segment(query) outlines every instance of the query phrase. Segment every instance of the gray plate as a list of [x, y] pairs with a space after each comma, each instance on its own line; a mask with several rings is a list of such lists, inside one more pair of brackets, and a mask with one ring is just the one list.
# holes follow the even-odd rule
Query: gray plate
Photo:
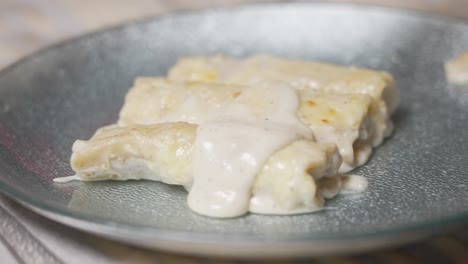
[[[447, 86], [444, 80], [443, 62], [468, 48], [468, 25], [462, 22], [414, 13], [360, 6], [301, 4], [263, 5], [176, 15], [126, 25], [86, 36], [52, 47], [17, 63], [0, 73], [0, 191], [55, 220], [81, 229], [144, 246], [181, 252], [214, 255], [263, 256], [313, 255], [358, 250], [412, 240], [441, 230], [468, 218], [468, 90]], [[182, 55], [208, 55], [217, 53], [244, 56], [259, 53], [269, 53], [288, 57], [367, 67], [389, 71], [394, 75], [401, 90], [402, 103], [394, 117], [396, 128], [394, 135], [375, 151], [370, 162], [356, 172], [369, 178], [369, 190], [360, 195], [341, 196], [329, 202], [326, 209], [318, 213], [292, 216], [272, 216], [250, 215], [234, 219], [210, 219], [191, 212], [186, 205], [186, 193], [182, 188], [153, 182], [141, 181], [55, 184], [53, 178], [73, 174], [68, 163], [71, 145], [76, 138], [88, 139], [97, 127], [115, 122], [125, 94], [136, 75], [164, 75], [169, 67]]]

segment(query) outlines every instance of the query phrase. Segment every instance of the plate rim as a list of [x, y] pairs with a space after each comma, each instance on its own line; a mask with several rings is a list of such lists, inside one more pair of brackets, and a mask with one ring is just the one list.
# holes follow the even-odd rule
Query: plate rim
[[[182, 236], [189, 239], [175, 239], [170, 233], [168, 237], [156, 239], [152, 236], [145, 236], [145, 229], [139, 228], [140, 230], [121, 229], [121, 225], [111, 226], [107, 224], [92, 222], [64, 215], [55, 214], [19, 201], [21, 205], [51, 220], [88, 233], [101, 236], [115, 241], [127, 243], [149, 249], [163, 250], [169, 252], [199, 256], [243, 258], [278, 258], [332, 256], [330, 255], [355, 253], [373, 249], [377, 249], [412, 243], [427, 237], [448, 232], [458, 227], [463, 227], [463, 223], [453, 223], [449, 225], [439, 226], [439, 229], [423, 230], [414, 229], [401, 233], [389, 232], [384, 235], [379, 233], [374, 236], [333, 239], [329, 240], [311, 240], [273, 241], [269, 240], [261, 241], [252, 241], [242, 237], [229, 236], [230, 240], [238, 237], [239, 241], [228, 241], [225, 235], [217, 235], [215, 239], [206, 239], [202, 241], [194, 241], [192, 234], [188, 233]], [[131, 235], [134, 235], [138, 233], [137, 239], [133, 239]]]

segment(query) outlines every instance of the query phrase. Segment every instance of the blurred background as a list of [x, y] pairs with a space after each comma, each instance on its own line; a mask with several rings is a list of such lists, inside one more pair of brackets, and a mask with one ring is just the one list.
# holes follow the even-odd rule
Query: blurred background
[[[273, 2], [262, 0], [172, 0], [67, 0], [0, 0], [0, 69], [23, 56], [52, 43], [74, 36], [116, 24], [145, 17], [154, 16], [179, 10], [208, 8], [230, 6], [251, 3]], [[405, 8], [425, 11], [440, 15], [468, 18], [468, 0], [330, 0], [326, 1], [310, 1], [314, 2], [338, 2], [380, 5]]]

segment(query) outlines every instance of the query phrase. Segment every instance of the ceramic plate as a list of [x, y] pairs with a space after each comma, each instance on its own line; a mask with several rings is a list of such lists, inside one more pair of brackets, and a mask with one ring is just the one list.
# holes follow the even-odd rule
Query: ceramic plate
[[[464, 22], [404, 11], [361, 6], [294, 3], [250, 6], [229, 9], [177, 14], [128, 24], [82, 37], [54, 46], [22, 60], [0, 73], [0, 191], [52, 219], [77, 228], [134, 244], [179, 252], [209, 255], [258, 256], [302, 256], [362, 250], [385, 245], [406, 242], [443, 230], [466, 220], [468, 215], [468, 89], [448, 86], [444, 79], [443, 62], [468, 49], [468, 25]], [[241, 56], [264, 53], [305, 60], [313, 60], [385, 70], [393, 74], [401, 91], [401, 104], [394, 116], [395, 134], [376, 149], [370, 161], [355, 172], [368, 178], [370, 184], [367, 191], [359, 195], [340, 196], [330, 201], [323, 211], [311, 214], [288, 216], [266, 216], [250, 214], [236, 219], [213, 219], [197, 215], [188, 209], [184, 188], [148, 181], [100, 182], [57, 184], [52, 179], [73, 174], [68, 162], [74, 139], [88, 139], [98, 127], [115, 122], [125, 94], [136, 76], [164, 75], [181, 55], [210, 55], [219, 53]]]

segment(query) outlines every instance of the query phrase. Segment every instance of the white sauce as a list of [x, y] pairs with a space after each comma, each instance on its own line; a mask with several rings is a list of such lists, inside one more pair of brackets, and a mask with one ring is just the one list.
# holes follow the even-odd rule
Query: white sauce
[[341, 176], [341, 189], [340, 193], [343, 194], [351, 194], [360, 193], [367, 189], [368, 185], [368, 182], [366, 178], [362, 176], [349, 174], [347, 174]]
[[192, 166], [193, 184], [189, 192], [188, 201], [189, 207], [196, 212], [204, 215], [218, 217], [233, 217], [242, 215], [248, 211], [250, 202], [252, 186], [257, 173], [271, 154], [295, 140], [302, 138], [311, 138], [312, 132], [299, 119], [297, 115], [299, 101], [296, 91], [288, 87], [263, 87], [246, 89], [225, 111], [221, 111], [213, 120], [202, 124], [198, 127], [197, 136], [194, 147], [194, 154]]
[[79, 180], [77, 181], [84, 180], [79, 177], [80, 176], [74, 175], [71, 176], [67, 176], [54, 178], [53, 181], [57, 183], [65, 183], [77, 180]]

